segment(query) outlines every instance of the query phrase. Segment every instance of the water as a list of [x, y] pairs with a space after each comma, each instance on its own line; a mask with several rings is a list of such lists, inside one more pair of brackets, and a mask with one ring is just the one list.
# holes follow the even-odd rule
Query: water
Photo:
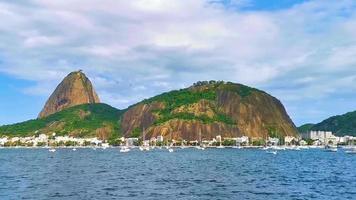
[[70, 149], [58, 149], [55, 153], [51, 153], [46, 149], [0, 149], [0, 199], [143, 199], [282, 199], [356, 199], [356, 156], [346, 154], [341, 150], [336, 153], [325, 152], [321, 150], [279, 151], [277, 155], [269, 154], [264, 151], [255, 149], [208, 149], [204, 151], [193, 149], [177, 149], [171, 154], [166, 149], [143, 152], [134, 149], [128, 153], [119, 153], [118, 149], [95, 150], [89, 149], [78, 149], [74, 152]]

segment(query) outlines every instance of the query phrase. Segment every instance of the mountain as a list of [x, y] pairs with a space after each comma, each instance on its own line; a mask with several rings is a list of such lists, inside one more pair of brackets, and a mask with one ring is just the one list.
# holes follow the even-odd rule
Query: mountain
[[82, 104], [95, 103], [100, 103], [99, 97], [96, 93], [90, 81], [82, 71], [76, 71], [71, 73], [60, 83], [52, 94], [47, 101], [43, 109], [39, 114], [38, 118], [43, 118], [62, 110], [70, 107]]
[[279, 100], [263, 91], [243, 85], [229, 82], [222, 82], [211, 81], [207, 82], [199, 82], [188, 88], [165, 93], [143, 101], [130, 107], [124, 114], [121, 121], [121, 131], [123, 135], [127, 137], [141, 135], [144, 129], [146, 138], [154, 137], [162, 135], [166, 138], [192, 140], [198, 139], [200, 134], [203, 139], [211, 139], [218, 135], [225, 137], [233, 137], [245, 135], [252, 138], [264, 138], [268, 135], [275, 137], [280, 137], [288, 135], [297, 136], [297, 130], [294, 124], [286, 112], [282, 104]]
[[11, 125], [0, 126], [0, 135], [15, 136], [31, 136], [43, 133], [48, 135], [55, 132], [59, 135], [67, 135], [79, 137], [97, 137], [106, 139], [108, 138], [117, 136], [119, 132], [119, 124], [118, 122], [123, 111], [121, 111], [106, 104], [84, 104], [82, 105], [74, 106], [63, 110], [49, 116], [24, 122]]
[[298, 127], [297, 128], [299, 133], [305, 133], [311, 130], [311, 128], [316, 124], [308, 123], [303, 125], [302, 125]]
[[310, 127], [308, 130], [332, 131], [336, 136], [346, 136], [344, 135], [356, 136], [356, 111], [352, 111], [354, 112], [349, 112], [345, 114], [331, 117], [321, 122]]

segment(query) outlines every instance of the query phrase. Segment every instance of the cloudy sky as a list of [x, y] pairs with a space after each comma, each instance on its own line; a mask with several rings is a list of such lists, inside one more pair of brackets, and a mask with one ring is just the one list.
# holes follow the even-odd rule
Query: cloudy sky
[[224, 80], [246, 84], [266, 91], [282, 101], [291, 117], [297, 125], [307, 122], [318, 122], [330, 116], [356, 110], [356, 2], [352, 0], [187, 0], [20, 0], [14, 1], [0, 0], [0, 124], [14, 123], [36, 117], [50, 94], [65, 75], [74, 70], [83, 69], [92, 81], [102, 101], [118, 108], [124, 108], [133, 103], [169, 90], [185, 87], [199, 80]]

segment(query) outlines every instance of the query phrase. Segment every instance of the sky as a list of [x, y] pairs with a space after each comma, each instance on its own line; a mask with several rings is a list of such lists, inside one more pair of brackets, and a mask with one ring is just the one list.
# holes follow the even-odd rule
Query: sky
[[82, 69], [92, 81], [101, 101], [121, 109], [146, 98], [171, 90], [187, 87], [200, 80], [222, 80], [245, 84], [265, 91], [281, 100], [290, 116], [296, 125], [319, 122], [331, 116], [356, 110], [356, 1], [350, 0], [160, 0], [20, 0], [14, 1], [0, 0], [0, 125], [14, 123], [36, 118], [49, 96], [64, 77], [72, 71]]

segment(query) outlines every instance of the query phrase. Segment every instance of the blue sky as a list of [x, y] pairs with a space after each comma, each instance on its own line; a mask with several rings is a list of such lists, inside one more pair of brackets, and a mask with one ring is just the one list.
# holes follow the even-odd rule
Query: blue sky
[[62, 78], [72, 71], [82, 68], [92, 81], [102, 101], [118, 108], [124, 108], [143, 99], [174, 89], [186, 87], [199, 80], [223, 80], [241, 83], [264, 90], [281, 100], [294, 122], [298, 125], [309, 122], [318, 122], [330, 116], [356, 110], [356, 2], [351, 0], [223, 0], [137, 0], [133, 1], [107, 0], [103, 3], [99, 0], [65, 0], [0, 1], [0, 124], [8, 124], [36, 118], [46, 100]]

